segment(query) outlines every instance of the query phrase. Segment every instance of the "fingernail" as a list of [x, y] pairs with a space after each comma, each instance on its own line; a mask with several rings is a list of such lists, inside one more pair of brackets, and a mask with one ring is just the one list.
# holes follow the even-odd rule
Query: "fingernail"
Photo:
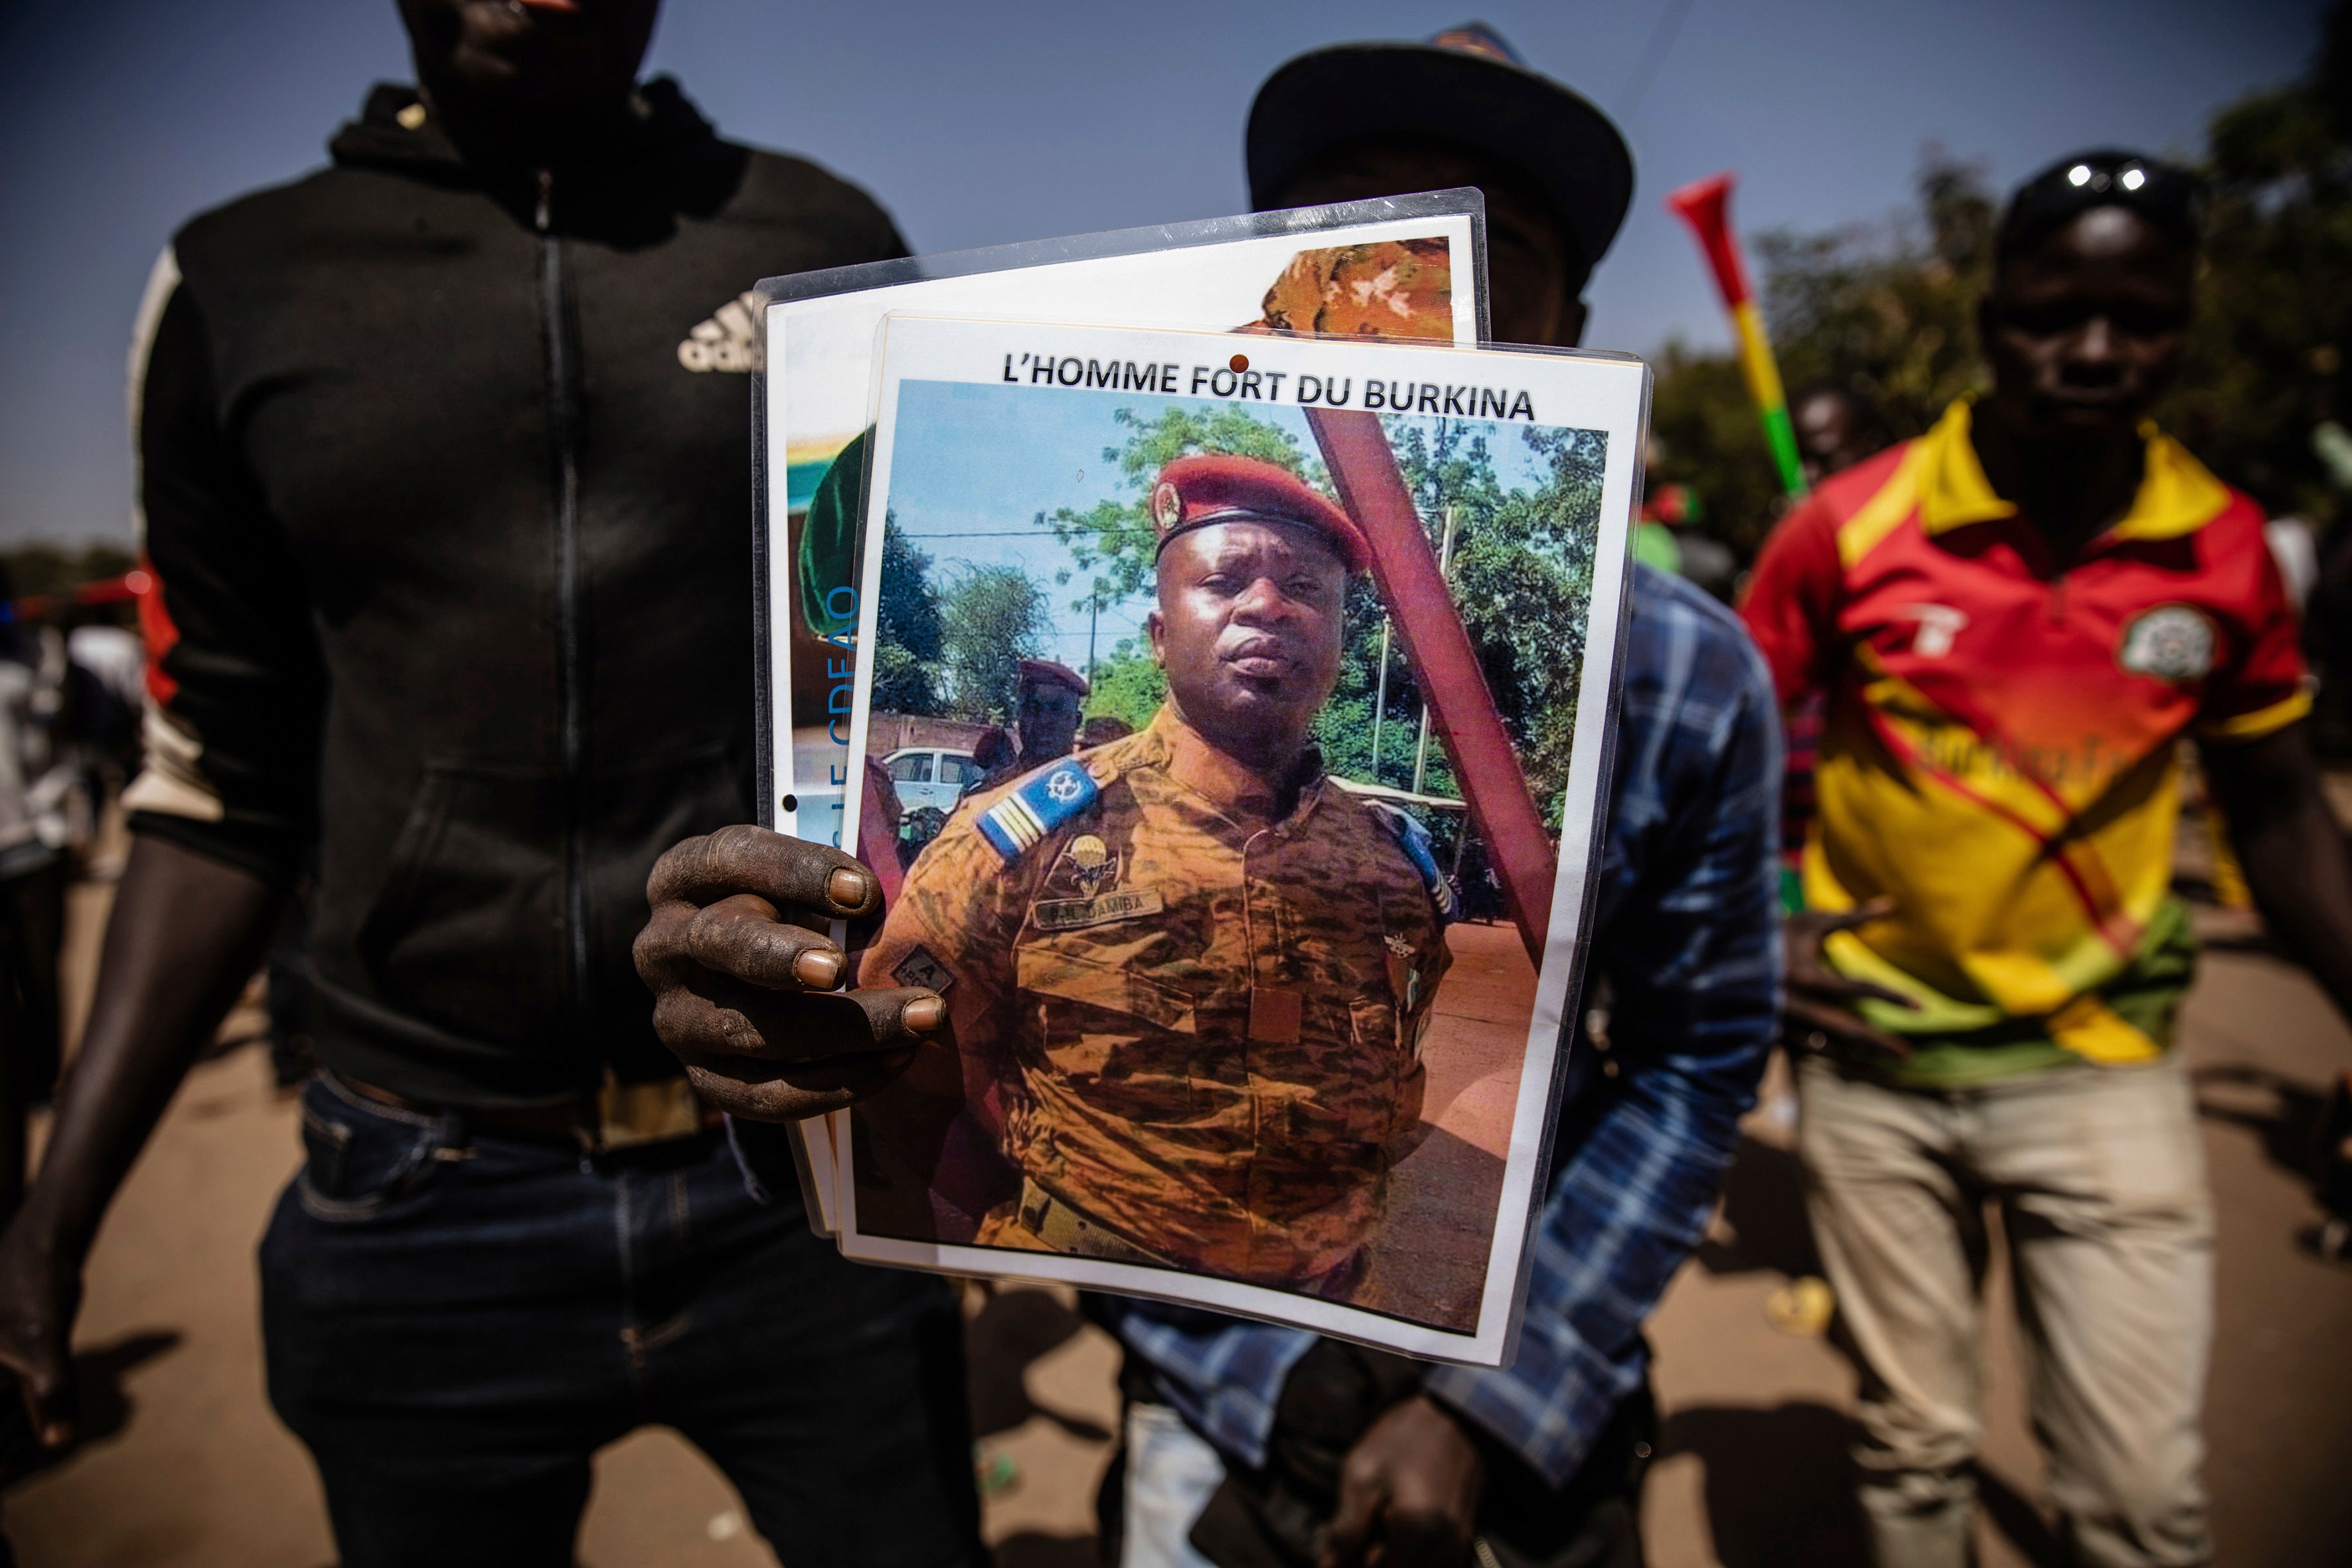
[[868, 882], [863, 874], [840, 868], [831, 874], [828, 883], [829, 897], [838, 905], [853, 909], [862, 906], [867, 896]]
[[812, 951], [802, 953], [794, 962], [793, 973], [803, 984], [820, 989], [830, 989], [838, 983], [842, 968], [842, 958], [832, 952]]
[[925, 997], [908, 1004], [902, 1011], [902, 1021], [908, 1028], [919, 1033], [929, 1033], [938, 1029], [945, 1020], [946, 1013], [944, 1002], [938, 997]]

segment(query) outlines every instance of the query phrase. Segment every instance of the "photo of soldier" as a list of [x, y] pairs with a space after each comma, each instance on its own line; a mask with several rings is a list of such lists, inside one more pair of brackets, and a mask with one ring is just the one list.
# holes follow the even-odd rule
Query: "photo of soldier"
[[984, 776], [971, 792], [976, 794], [1071, 753], [1076, 745], [1080, 728], [1082, 706], [1091, 689], [1085, 676], [1055, 660], [1031, 658], [1018, 661], [1016, 726], [1019, 752], [1009, 764]]
[[[919, 973], [946, 995], [958, 1047], [982, 1081], [973, 1105], [1021, 1180], [1018, 1194], [989, 1207], [977, 1243], [1179, 1268], [1344, 1299], [1355, 1285], [1401, 1141], [1418, 1125], [1424, 1074], [1416, 1047], [1449, 962], [1442, 931], [1453, 900], [1418, 824], [1393, 807], [1339, 790], [1311, 750], [1310, 729], [1337, 680], [1348, 580], [1364, 566], [1363, 541], [1346, 512], [1272, 462], [1200, 455], [1167, 465], [1152, 492], [1159, 603], [1147, 623], [1154, 658], [1167, 673], [1168, 701], [1139, 733], [984, 792], [918, 860], [862, 967], [863, 977]], [[1024, 763], [1034, 719], [1042, 749], [1075, 733], [1077, 692], [1041, 660], [1023, 665]]]
[[[1477, 1329], [1496, 1242], [1538, 977], [1527, 931], [1504, 911], [1444, 737], [1391, 633], [1432, 612], [1471, 630], [1531, 791], [1559, 811], [1599, 536], [1603, 433], [1404, 415], [1373, 429], [1412, 500], [1443, 591], [1426, 612], [1374, 583], [1365, 527], [1332, 493], [1301, 413], [1191, 399], [929, 382], [898, 403], [888, 465], [867, 751], [902, 756], [1012, 707], [1021, 755], [963, 796], [908, 868], [857, 968], [858, 983], [940, 991], [950, 1025], [893, 1086], [845, 1118], [853, 1238], [1058, 1255], [1257, 1286], [1460, 1334]], [[1098, 494], [1066, 461], [1113, 460], [1129, 500], [1055, 508], [1055, 499]], [[943, 623], [935, 659], [916, 659], [892, 627], [929, 624], [917, 584]], [[1478, 879], [1480, 922], [1462, 920], [1463, 873]], [[885, 708], [886, 670], [901, 701], [929, 701], [928, 715]], [[1484, 591], [1500, 583], [1523, 595], [1497, 616]]]

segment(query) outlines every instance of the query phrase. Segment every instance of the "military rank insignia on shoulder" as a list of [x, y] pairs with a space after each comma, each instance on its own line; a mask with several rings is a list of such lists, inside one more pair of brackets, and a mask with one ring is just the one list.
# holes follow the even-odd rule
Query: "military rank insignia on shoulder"
[[1017, 783], [997, 804], [981, 815], [976, 825], [982, 836], [1009, 865], [1096, 801], [1100, 791], [1082, 763], [1067, 758], [1047, 765]]
[[1452, 921], [1456, 913], [1454, 888], [1436, 863], [1433, 842], [1425, 827], [1408, 813], [1383, 801], [1359, 796], [1360, 802], [1387, 828], [1421, 875], [1440, 920]]

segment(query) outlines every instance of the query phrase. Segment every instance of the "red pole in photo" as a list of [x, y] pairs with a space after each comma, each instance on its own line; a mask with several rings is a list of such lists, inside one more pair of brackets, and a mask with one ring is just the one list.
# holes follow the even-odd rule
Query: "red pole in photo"
[[1373, 574], [1416, 679], [1454, 764], [1471, 816], [1484, 837], [1507, 907], [1531, 961], [1541, 967], [1557, 872], [1556, 853], [1379, 418], [1370, 412], [1307, 407], [1305, 412], [1342, 504], [1362, 531], [1370, 548]]

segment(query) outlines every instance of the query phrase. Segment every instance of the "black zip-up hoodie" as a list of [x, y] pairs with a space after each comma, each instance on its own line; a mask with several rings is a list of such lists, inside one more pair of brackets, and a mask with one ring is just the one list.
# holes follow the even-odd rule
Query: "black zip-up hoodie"
[[142, 307], [132, 381], [145, 549], [155, 576], [148, 765], [127, 796], [134, 826], [283, 880], [318, 844], [311, 937], [319, 1054], [348, 1076], [425, 1101], [480, 1105], [548, 1100], [593, 1088], [609, 1066], [625, 1081], [674, 1074], [630, 958], [652, 860], [678, 838], [753, 817], [751, 500], [747, 380], [763, 351], [740, 295], [762, 277], [904, 255], [889, 219], [866, 195], [807, 163], [723, 142], [666, 80], [640, 93], [633, 135], [597, 161], [485, 175], [464, 163], [409, 89], [381, 87], [331, 143], [332, 167], [196, 217], [173, 239]]

